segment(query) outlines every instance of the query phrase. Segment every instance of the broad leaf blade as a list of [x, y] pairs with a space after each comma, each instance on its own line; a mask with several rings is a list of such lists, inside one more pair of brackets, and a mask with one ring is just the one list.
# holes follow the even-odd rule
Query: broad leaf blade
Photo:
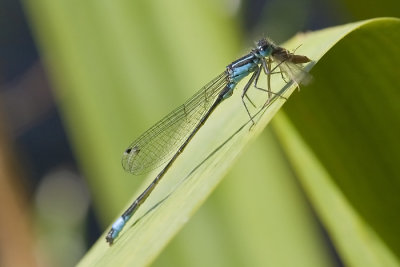
[[[314, 83], [302, 92], [301, 100], [298, 95], [293, 96], [291, 105], [287, 105], [286, 111], [293, 124], [318, 161], [334, 184], [331, 190], [340, 194], [343, 199], [338, 198], [347, 205], [352, 217], [338, 213], [321, 197], [311, 179], [318, 180], [318, 174], [314, 172], [315, 178], [309, 172], [305, 175], [301, 163], [304, 157], [300, 155], [302, 151], [289, 145], [290, 133], [283, 130], [279, 131], [294, 164], [298, 168], [305, 186], [339, 249], [348, 263], [364, 266], [365, 260], [359, 253], [366, 250], [378, 265], [387, 266], [381, 259], [381, 249], [376, 249], [374, 238], [379, 246], [387, 247], [385, 254], [400, 258], [399, 224], [400, 218], [398, 211], [400, 207], [400, 170], [398, 166], [400, 159], [400, 144], [398, 140], [400, 133], [400, 81], [398, 65], [400, 58], [398, 45], [400, 41], [400, 20], [387, 18], [369, 21], [346, 36], [321, 59], [313, 72], [315, 79]], [[354, 228], [348, 227], [346, 231], [340, 231], [340, 221], [344, 224], [351, 222], [357, 224]], [[330, 213], [336, 213], [336, 218], [332, 217]]]

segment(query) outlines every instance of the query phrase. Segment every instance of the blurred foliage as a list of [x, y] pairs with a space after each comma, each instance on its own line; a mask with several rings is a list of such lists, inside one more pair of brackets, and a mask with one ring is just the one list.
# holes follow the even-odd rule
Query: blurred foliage
[[[335, 33], [302, 39], [299, 51], [316, 60], [329, 51], [320, 61], [314, 71], [315, 82], [291, 98], [286, 105], [289, 117], [296, 130], [288, 126], [284, 118], [276, 126], [284, 146], [278, 147], [271, 132], [254, 144], [233, 170], [232, 176], [213, 198], [213, 203], [195, 215], [195, 222], [182, 232], [156, 263], [162, 265], [209, 266], [257, 265], [308, 266], [335, 265], [333, 259], [308, 206], [293, 177], [296, 172], [312, 204], [345, 262], [361, 266], [368, 258], [354, 257], [345, 245], [347, 238], [359, 241], [357, 248], [371, 252], [379, 246], [379, 256], [373, 255], [374, 262], [396, 263], [394, 259], [399, 256], [396, 223], [398, 202], [394, 194], [397, 190], [398, 176], [394, 168], [398, 156], [394, 139], [398, 134], [398, 96], [395, 85], [399, 84], [395, 72], [399, 55], [394, 44], [399, 44], [399, 22], [395, 20], [380, 20], [368, 23], [347, 36], [332, 50], [328, 49], [357, 25], [349, 25], [336, 29]], [[206, 1], [174, 1], [173, 5], [164, 1], [77, 1], [26, 0], [26, 4], [37, 40], [56, 89], [56, 96], [76, 154], [90, 186], [97, 213], [106, 226], [120, 212], [122, 206], [137, 195], [154, 175], [150, 174], [146, 180], [123, 173], [120, 163], [121, 154], [132, 139], [222, 71], [227, 64], [241, 54], [239, 48], [238, 26], [222, 2]], [[161, 238], [138, 227], [127, 227], [113, 248], [107, 248], [103, 237], [85, 259], [87, 263], [95, 257], [104, 256], [108, 261], [130, 264], [132, 248], [147, 257], [143, 262], [152, 261], [187, 218], [179, 217], [177, 224], [157, 217], [166, 234]], [[304, 177], [313, 177], [299, 167], [312, 165], [295, 161], [309, 158], [295, 154], [309, 149], [316, 155], [312, 162], [322, 164], [331, 183], [327, 190], [341, 190], [340, 200], [351, 215], [357, 217], [357, 232], [352, 229], [336, 229], [342, 220], [348, 222], [349, 215], [338, 212], [335, 218], [328, 217], [330, 207]], [[175, 194], [180, 181], [172, 179], [174, 174], [192, 170], [183, 163], [210, 152], [217, 142], [203, 146], [200, 142], [219, 126], [216, 120], [198, 139], [177, 168], [163, 182], [153, 199], [141, 209], [141, 215], [172, 190]], [[184, 214], [192, 214], [220, 179], [248, 139], [216, 170], [217, 174], [207, 172], [201, 177], [220, 175], [218, 179], [206, 186], [199, 199], [190, 199], [191, 210]], [[293, 151], [297, 144], [286, 145], [297, 136], [296, 129], [309, 147]], [[137, 243], [127, 238], [133, 232], [141, 234], [146, 243]], [[146, 227], [155, 215], [151, 213], [141, 219], [139, 226]], [[227, 108], [222, 107], [218, 114], [222, 119], [230, 120]], [[171, 203], [169, 208], [178, 211], [188, 203]], [[224, 125], [224, 137], [235, 125]], [[285, 132], [278, 129], [290, 129], [291, 139], [285, 139]], [[368, 233], [372, 240], [361, 240], [362, 233]], [[290, 157], [291, 166], [282, 152], [283, 147]], [[286, 47], [292, 49], [299, 43], [298, 39]], [[186, 182], [179, 190], [187, 189]], [[161, 203], [164, 210], [169, 205]], [[315, 166], [307, 171], [319, 169]]]
[[[227, 59], [232, 57], [236, 50], [228, 26], [234, 23], [226, 17], [216, 16], [222, 7], [211, 5], [205, 2], [189, 3], [182, 1], [173, 9], [169, 9], [169, 4], [162, 2], [142, 2], [122, 1], [118, 4], [106, 2], [56, 1], [44, 1], [27, 2], [33, 16], [34, 29], [49, 71], [58, 90], [55, 92], [77, 156], [92, 188], [92, 194], [95, 201], [101, 209], [100, 216], [110, 221], [142, 180], [121, 171], [120, 159], [122, 153], [133, 138], [145, 130], [154, 120], [180, 104], [205, 83], [204, 77], [212, 77], [222, 69]], [[226, 48], [226, 42], [233, 44]], [[208, 51], [222, 51], [217, 54]], [[209, 20], [209, 25], [201, 22]], [[184, 26], [180, 21], [187, 21]], [[174, 35], [167, 34], [174, 31]], [[191, 69], [195, 72], [186, 72]]]
[[340, 0], [337, 4], [341, 5], [341, 9], [346, 11], [351, 18], [358, 19], [366, 19], [376, 17], [400, 17], [400, 2], [396, 0], [387, 0], [379, 2], [379, 3], [375, 1], [371, 0], [364, 1], [360, 0]]

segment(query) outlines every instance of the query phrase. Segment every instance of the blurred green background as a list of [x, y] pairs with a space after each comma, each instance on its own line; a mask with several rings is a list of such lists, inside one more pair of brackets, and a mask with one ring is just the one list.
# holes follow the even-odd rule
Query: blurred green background
[[[384, 16], [400, 17], [399, 1], [366, 2], [362, 1], [318, 1], [314, 0], [256, 1], [225, 0], [217, 1], [127, 1], [29, 0], [21, 1], [3, 0], [1, 22], [1, 78], [0, 175], [1, 217], [0, 222], [1, 266], [70, 266], [76, 264], [122, 210], [136, 191], [152, 177], [136, 177], [124, 172], [120, 163], [122, 152], [131, 141], [164, 115], [184, 101], [225, 68], [230, 62], [249, 50], [257, 39], [265, 35], [280, 43], [300, 31], [314, 30], [363, 19]], [[295, 171], [285, 155], [275, 132], [268, 128], [251, 144], [212, 195], [154, 262], [154, 266], [343, 266], [343, 260], [296, 179]], [[304, 87], [297, 97], [286, 104], [289, 113], [295, 113], [293, 102], [301, 102], [308, 87]]]

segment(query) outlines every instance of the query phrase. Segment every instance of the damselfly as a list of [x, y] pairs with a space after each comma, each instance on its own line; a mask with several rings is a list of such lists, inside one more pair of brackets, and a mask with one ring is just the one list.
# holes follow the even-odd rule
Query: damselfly
[[[285, 49], [274, 44], [269, 40], [264, 38], [257, 42], [256, 47], [251, 52], [228, 65], [226, 70], [206, 85], [182, 105], [173, 111], [145, 132], [125, 150], [122, 160], [123, 169], [134, 174], [141, 174], [167, 163], [152, 182], [112, 226], [106, 237], [106, 241], [111, 245], [126, 223], [138, 208], [147, 198], [174, 162], [220, 103], [231, 96], [238, 83], [244, 78], [252, 74], [243, 89], [241, 97], [245, 108], [253, 124], [255, 124], [246, 103], [245, 98], [254, 106], [247, 94], [248, 90], [251, 86], [268, 94], [264, 107], [270, 102], [274, 93], [270, 87], [270, 80], [271, 74], [280, 73], [287, 82], [292, 81], [298, 86], [310, 77], [302, 68], [301, 64], [311, 61], [308, 57], [292, 53]], [[258, 87], [259, 76], [263, 71], [267, 77], [267, 88]]]

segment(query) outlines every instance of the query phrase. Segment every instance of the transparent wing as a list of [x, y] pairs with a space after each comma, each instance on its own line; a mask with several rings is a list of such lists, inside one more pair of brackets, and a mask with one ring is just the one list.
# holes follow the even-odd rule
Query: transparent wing
[[174, 110], [145, 132], [127, 148], [122, 158], [122, 164], [124, 169], [128, 172], [135, 174], [142, 174], [158, 167], [170, 159], [180, 146], [193, 130], [204, 114], [211, 106], [220, 92], [227, 85], [227, 73], [224, 72], [218, 76], [202, 88], [182, 105]]
[[305, 85], [309, 84], [312, 80], [312, 76], [310, 74], [303, 70], [303, 68], [302, 64], [295, 64], [289, 61], [285, 61], [281, 63], [279, 60], [275, 59], [274, 59], [278, 64], [280, 63], [279, 67], [283, 75], [293, 81], [298, 85], [300, 85], [300, 83]]

